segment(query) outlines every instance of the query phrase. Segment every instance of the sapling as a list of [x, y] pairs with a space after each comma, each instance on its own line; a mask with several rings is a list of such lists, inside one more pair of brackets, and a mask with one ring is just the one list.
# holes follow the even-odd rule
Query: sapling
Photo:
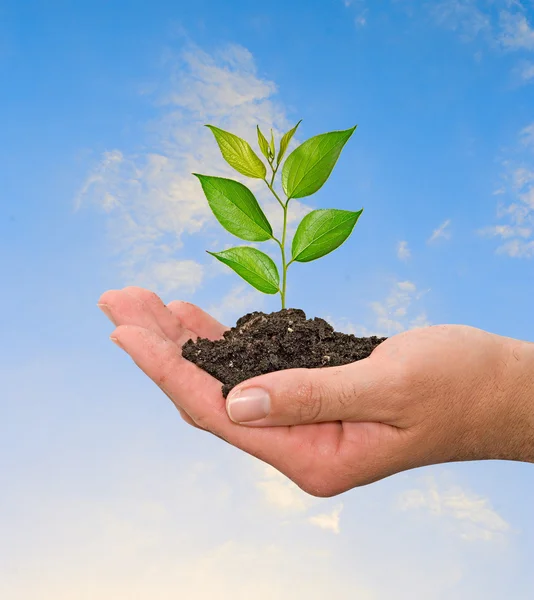
[[281, 184], [284, 195], [279, 194], [275, 188], [275, 180], [289, 145], [301, 121], [293, 129], [282, 135], [277, 152], [272, 128], [269, 142], [257, 125], [258, 147], [268, 164], [269, 170], [246, 140], [212, 125], [207, 125], [214, 135], [224, 159], [237, 171], [247, 177], [263, 180], [283, 210], [283, 222], [281, 238], [274, 236], [272, 227], [251, 190], [241, 183], [231, 179], [198, 174], [193, 174], [199, 179], [210, 207], [220, 224], [233, 235], [250, 242], [260, 242], [272, 240], [279, 246], [281, 253], [281, 279], [278, 268], [270, 256], [252, 246], [239, 246], [218, 252], [207, 252], [231, 268], [256, 289], [267, 294], [280, 294], [283, 310], [286, 306], [287, 272], [290, 265], [296, 262], [309, 262], [325, 256], [343, 244], [350, 235], [363, 210], [353, 211], [334, 209], [323, 209], [313, 210], [304, 217], [297, 228], [291, 244], [291, 256], [289, 260], [286, 251], [286, 244], [289, 204], [291, 200], [310, 196], [318, 191], [328, 179], [344, 146], [356, 128], [326, 133], [308, 139], [289, 154], [281, 169]]

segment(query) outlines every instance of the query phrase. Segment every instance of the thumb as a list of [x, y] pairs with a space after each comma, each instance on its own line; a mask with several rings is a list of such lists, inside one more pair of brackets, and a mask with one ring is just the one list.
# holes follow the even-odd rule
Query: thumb
[[249, 426], [275, 426], [337, 421], [381, 421], [387, 417], [383, 399], [384, 373], [379, 373], [375, 363], [367, 358], [344, 366], [312, 369], [290, 369], [275, 372], [253, 378], [236, 386], [227, 397], [226, 406], [228, 415], [232, 421]]

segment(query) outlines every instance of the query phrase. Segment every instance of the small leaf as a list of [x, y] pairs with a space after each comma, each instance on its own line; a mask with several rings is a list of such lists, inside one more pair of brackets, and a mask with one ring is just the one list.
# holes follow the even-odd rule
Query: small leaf
[[261, 151], [267, 160], [270, 160], [269, 145], [268, 141], [267, 140], [261, 131], [258, 125], [257, 127], [258, 143]]
[[282, 173], [282, 186], [288, 198], [300, 198], [308, 196], [319, 190], [327, 180], [335, 165], [344, 146], [356, 128], [356, 126], [347, 130], [330, 132], [313, 137], [306, 141], [294, 150], [285, 161]]
[[300, 120], [295, 127], [283, 135], [280, 143], [280, 147], [277, 159], [277, 165], [279, 165], [288, 147], [291, 140], [302, 120]]
[[319, 209], [309, 213], [303, 218], [296, 231], [292, 244], [292, 260], [300, 262], [308, 262], [324, 256], [339, 247], [350, 235], [363, 210], [355, 212], [335, 209]]
[[271, 128], [271, 132], [270, 149], [269, 147], [270, 153], [272, 158], [274, 158], [276, 150], [275, 149], [275, 143], [273, 130]]
[[269, 294], [276, 294], [279, 290], [279, 274], [276, 266], [272, 259], [264, 253], [254, 248], [245, 246], [231, 248], [217, 253], [207, 252], [230, 267], [239, 275], [255, 288], [264, 293]]
[[235, 169], [240, 173], [246, 176], [254, 178], [264, 179], [266, 175], [266, 167], [247, 142], [241, 138], [211, 125], [206, 125], [213, 133], [225, 160]]
[[235, 236], [248, 241], [266, 241], [272, 237], [272, 228], [256, 199], [250, 190], [239, 182], [229, 179], [197, 174], [193, 174], [199, 179], [208, 202], [215, 216], [222, 226]]

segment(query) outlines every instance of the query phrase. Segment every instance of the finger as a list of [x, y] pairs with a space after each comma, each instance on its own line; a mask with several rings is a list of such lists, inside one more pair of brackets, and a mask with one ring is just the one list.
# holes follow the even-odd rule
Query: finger
[[177, 343], [183, 343], [194, 336], [194, 332], [189, 329], [173, 312], [169, 310], [157, 294], [149, 290], [135, 286], [128, 286], [122, 290], [136, 299], [144, 310], [151, 311], [163, 335]]
[[177, 316], [167, 309], [160, 298], [155, 293], [138, 287], [130, 286], [121, 290], [111, 290], [103, 294], [99, 300], [98, 305], [101, 309], [116, 326], [123, 325], [135, 325], [153, 330], [181, 345], [196, 335], [182, 324]]
[[[180, 344], [198, 335], [216, 340], [226, 328], [202, 310], [191, 304], [178, 301], [172, 302], [172, 306], [165, 306], [160, 298], [151, 291], [135, 286], [130, 286], [121, 290], [112, 290], [103, 294], [98, 304], [115, 325], [141, 324], [167, 337]], [[178, 407], [181, 416], [187, 423], [201, 429], [187, 413], [184, 409]], [[199, 329], [194, 332], [193, 327]]]
[[132, 325], [117, 327], [110, 337], [129, 354], [140, 369], [148, 376], [170, 397], [177, 407], [185, 411], [194, 421], [200, 427], [208, 430], [239, 448], [259, 458], [281, 460], [287, 455], [289, 429], [279, 428], [256, 430], [242, 427], [232, 422], [227, 415], [220, 382], [181, 356], [180, 348], [169, 339], [161, 337], [155, 331]]
[[188, 329], [199, 337], [215, 340], [221, 339], [224, 333], [229, 329], [196, 305], [183, 301], [176, 300], [167, 304], [167, 309], [177, 316], [181, 323]]
[[335, 421], [382, 422], [388, 423], [393, 414], [387, 386], [388, 377], [378, 361], [367, 358], [344, 366], [314, 369], [288, 369], [256, 377], [236, 386], [228, 395], [226, 404], [229, 417], [235, 422], [251, 426], [267, 426], [294, 425]]

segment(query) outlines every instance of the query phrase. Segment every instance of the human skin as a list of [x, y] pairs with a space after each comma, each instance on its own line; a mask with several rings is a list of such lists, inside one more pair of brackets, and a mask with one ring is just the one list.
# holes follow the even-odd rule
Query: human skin
[[[153, 380], [174, 403], [187, 423], [209, 432], [275, 467], [309, 494], [327, 498], [411, 468], [456, 461], [495, 459], [534, 462], [534, 344], [493, 334], [469, 326], [441, 325], [416, 329], [393, 336], [378, 346], [370, 357], [342, 367], [285, 370], [256, 377], [238, 385], [225, 402], [217, 380], [181, 356], [181, 344], [196, 336], [219, 339], [227, 328], [199, 308], [178, 300], [165, 306], [155, 294], [142, 288], [128, 287], [122, 290], [112, 290], [101, 295], [99, 306], [116, 326], [110, 338], [129, 354], [142, 371]], [[239, 423], [230, 419], [227, 406], [236, 391], [238, 400], [229, 411], [234, 419], [254, 416], [243, 402], [252, 388], [268, 391], [270, 412], [265, 419]], [[267, 408], [264, 397], [261, 406]]]

